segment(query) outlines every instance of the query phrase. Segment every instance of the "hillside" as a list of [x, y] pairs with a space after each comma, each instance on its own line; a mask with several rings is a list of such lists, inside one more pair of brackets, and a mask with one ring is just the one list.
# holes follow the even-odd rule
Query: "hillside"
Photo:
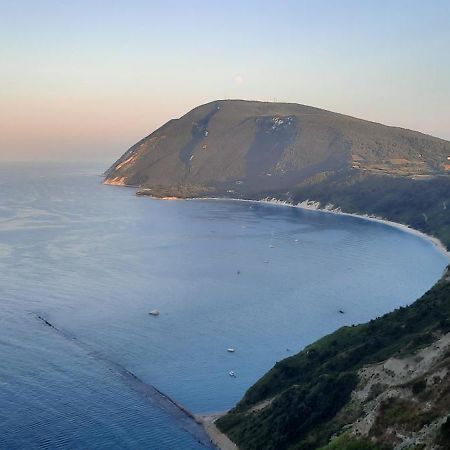
[[142, 194], [158, 196], [212, 196], [257, 197], [264, 193], [290, 191], [302, 183], [320, 178], [321, 174], [329, 174], [351, 169], [356, 172], [413, 177], [424, 177], [447, 173], [450, 168], [450, 143], [418, 132], [383, 125], [312, 107], [295, 104], [254, 102], [238, 100], [220, 100], [197, 107], [179, 119], [170, 121], [129, 149], [106, 173], [105, 183], [137, 186]]
[[450, 276], [448, 270], [441, 280], [419, 300], [409, 307], [399, 309], [382, 317], [365, 324], [342, 328], [307, 347], [301, 352], [278, 363], [251, 388], [235, 408], [215, 423], [242, 449], [289, 449], [310, 450], [324, 447], [328, 449], [450, 449]]

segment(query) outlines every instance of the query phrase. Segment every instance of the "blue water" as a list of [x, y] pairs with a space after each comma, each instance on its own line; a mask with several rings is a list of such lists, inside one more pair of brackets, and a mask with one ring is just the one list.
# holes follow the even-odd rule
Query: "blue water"
[[[385, 225], [354, 218], [261, 204], [226, 201], [160, 201], [135, 196], [132, 189], [103, 186], [99, 177], [102, 167], [3, 164], [0, 169], [0, 449], [68, 448], [79, 449], [204, 449], [202, 432], [146, 391], [146, 384], [155, 386], [197, 414], [227, 410], [239, 400], [246, 389], [276, 362], [342, 325], [363, 322], [416, 299], [436, 281], [449, 261], [427, 241]], [[156, 307], [161, 313], [159, 317], [148, 316], [148, 312]], [[41, 315], [59, 330], [49, 327], [36, 316]], [[230, 369], [237, 373], [236, 379], [228, 376]], [[235, 347], [236, 353], [227, 353], [227, 347]]]

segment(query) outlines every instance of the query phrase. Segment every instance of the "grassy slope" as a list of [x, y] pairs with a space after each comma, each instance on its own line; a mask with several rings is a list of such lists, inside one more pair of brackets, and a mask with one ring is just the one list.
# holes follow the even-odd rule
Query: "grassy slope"
[[[298, 354], [279, 362], [249, 390], [239, 404], [227, 415], [218, 421], [217, 426], [243, 449], [281, 449], [285, 448], [314, 449], [326, 444], [331, 435], [341, 429], [345, 422], [345, 417], [336, 418], [336, 414], [349, 400], [351, 391], [356, 386], [358, 369], [365, 365], [382, 361], [391, 356], [410, 352], [435, 340], [437, 335], [450, 331], [450, 283], [448, 277], [443, 279], [411, 306], [399, 309], [380, 318], [358, 326], [344, 327], [314, 343]], [[259, 402], [275, 396], [275, 400], [260, 412], [249, 412], [250, 408]]]

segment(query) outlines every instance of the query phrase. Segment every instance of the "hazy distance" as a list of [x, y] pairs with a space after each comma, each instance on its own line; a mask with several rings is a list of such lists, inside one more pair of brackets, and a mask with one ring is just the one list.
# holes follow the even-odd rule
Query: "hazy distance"
[[2, 1], [0, 14], [4, 20], [0, 31], [2, 63], [0, 74], [0, 160], [92, 159], [110, 161], [139, 139], [172, 118], [181, 116], [193, 107], [216, 99], [235, 98], [302, 103], [344, 113], [370, 120], [417, 130], [450, 140], [450, 59], [446, 57], [450, 41], [450, 4], [446, 1], [385, 1], [369, 2], [347, 1], [275, 1], [219, 2], [195, 1], [65, 2]]

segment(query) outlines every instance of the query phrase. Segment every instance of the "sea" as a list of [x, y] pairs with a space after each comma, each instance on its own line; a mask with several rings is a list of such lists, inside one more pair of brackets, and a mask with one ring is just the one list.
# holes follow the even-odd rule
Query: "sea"
[[[198, 415], [227, 411], [240, 399], [249, 387], [278, 361], [295, 353], [322, 336], [344, 326], [361, 323], [413, 302], [435, 283], [450, 260], [429, 241], [387, 225], [358, 218], [252, 202], [209, 200], [167, 201], [135, 196], [134, 189], [103, 185], [101, 175], [106, 167], [100, 164], [50, 163], [1, 163], [0, 168], [0, 449], [132, 449], [181, 450], [213, 448], [202, 429], [177, 404]], [[158, 316], [148, 314], [156, 308]]]

